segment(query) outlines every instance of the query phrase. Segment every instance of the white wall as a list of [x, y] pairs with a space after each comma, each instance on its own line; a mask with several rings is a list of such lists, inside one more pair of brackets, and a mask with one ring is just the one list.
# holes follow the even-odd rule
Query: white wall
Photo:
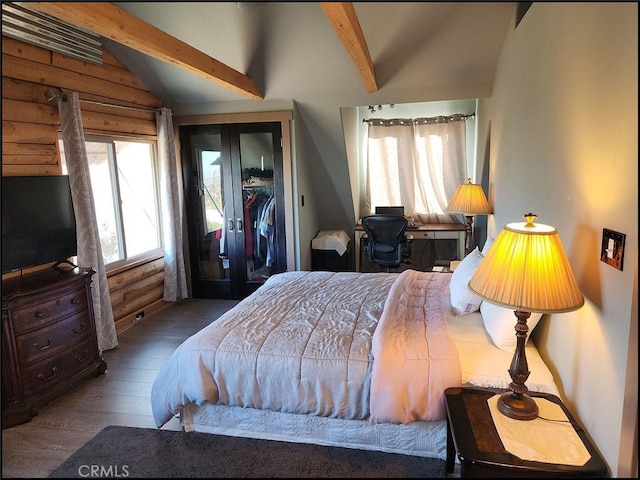
[[[587, 303], [577, 312], [552, 316], [538, 327], [537, 341], [553, 372], [568, 406], [585, 427], [609, 465], [613, 476], [625, 476], [634, 468], [637, 477], [637, 455], [632, 436], [637, 430], [637, 375], [628, 375], [628, 358], [637, 358], [638, 158], [637, 35], [637, 3], [533, 3], [520, 25], [508, 32], [499, 63], [492, 98], [482, 104], [485, 122], [480, 135], [487, 144], [490, 179], [490, 196], [496, 212], [490, 221], [490, 232], [497, 233], [506, 222], [521, 221], [523, 212], [536, 212], [539, 222], [556, 226]], [[605, 264], [599, 260], [603, 227], [627, 234], [623, 272]]]

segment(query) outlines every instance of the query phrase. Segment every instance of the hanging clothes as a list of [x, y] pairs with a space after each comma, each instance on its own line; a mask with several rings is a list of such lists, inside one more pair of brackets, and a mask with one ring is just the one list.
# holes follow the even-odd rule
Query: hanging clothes
[[275, 258], [275, 197], [272, 196], [267, 200], [261, 213], [259, 225], [258, 224], [260, 235], [266, 239], [266, 251], [267, 252], [265, 264], [266, 266], [270, 267], [274, 264]]
[[255, 193], [248, 193], [243, 203], [244, 205], [243, 211], [245, 242], [245, 255], [247, 259], [252, 259], [255, 253], [254, 242], [254, 221], [252, 218], [252, 209], [256, 203], [260, 204], [259, 195]]

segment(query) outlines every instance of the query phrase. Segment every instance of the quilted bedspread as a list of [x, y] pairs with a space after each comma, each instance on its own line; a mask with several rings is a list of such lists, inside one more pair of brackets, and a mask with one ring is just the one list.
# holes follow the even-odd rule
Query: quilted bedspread
[[369, 419], [373, 368], [372, 341], [392, 286], [404, 274], [296, 271], [273, 275], [258, 290], [180, 345], [161, 369], [152, 387], [151, 400], [155, 424], [160, 427], [189, 404], [201, 405], [206, 402], [217, 404], [348, 419]]

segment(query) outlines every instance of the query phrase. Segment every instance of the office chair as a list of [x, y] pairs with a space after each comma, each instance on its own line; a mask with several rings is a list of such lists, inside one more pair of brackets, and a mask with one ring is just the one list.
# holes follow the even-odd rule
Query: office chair
[[397, 215], [378, 214], [362, 217], [362, 225], [368, 237], [368, 239], [365, 249], [366, 255], [370, 261], [382, 267], [388, 272], [393, 268], [399, 267], [403, 263], [407, 263], [406, 259], [408, 251], [405, 233], [408, 223], [407, 219], [403, 216]]

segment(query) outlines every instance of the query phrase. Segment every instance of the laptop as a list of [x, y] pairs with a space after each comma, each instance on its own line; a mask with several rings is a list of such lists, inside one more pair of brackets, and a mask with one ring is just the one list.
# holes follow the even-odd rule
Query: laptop
[[386, 214], [404, 216], [404, 206], [376, 206], [375, 209], [375, 214]]

